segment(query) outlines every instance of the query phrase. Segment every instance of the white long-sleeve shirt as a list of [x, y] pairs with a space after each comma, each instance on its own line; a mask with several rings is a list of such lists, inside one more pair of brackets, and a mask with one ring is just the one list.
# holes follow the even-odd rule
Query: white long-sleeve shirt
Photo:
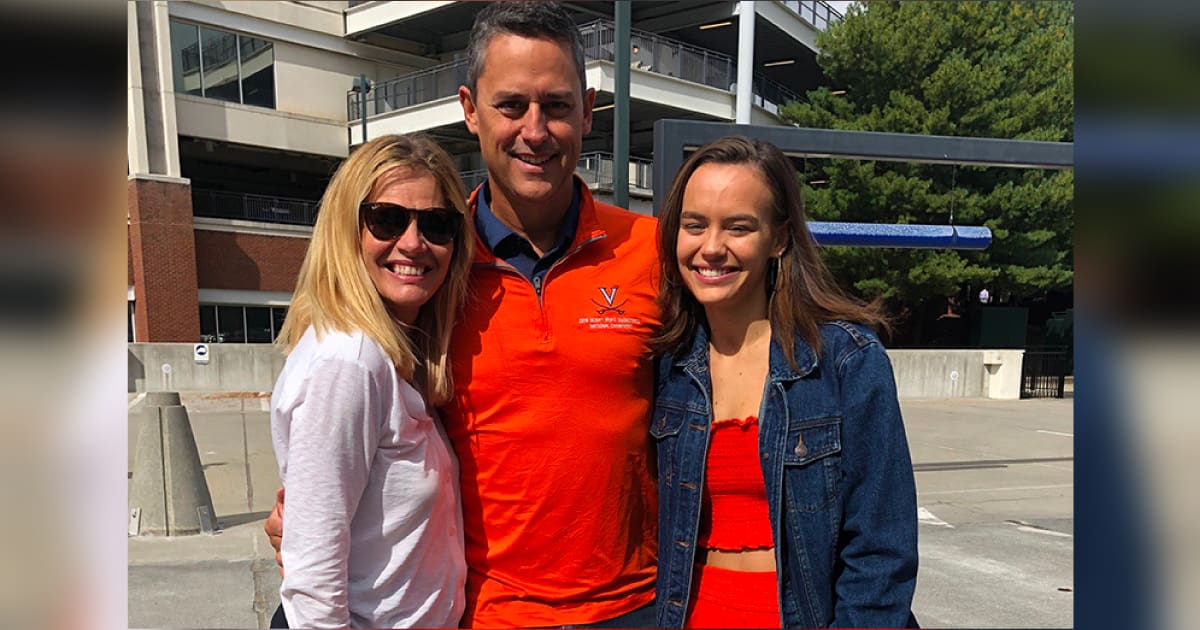
[[319, 339], [311, 327], [288, 357], [271, 397], [272, 440], [286, 494], [281, 552], [286, 573], [280, 589], [282, 604], [292, 628], [397, 627], [456, 627], [464, 609], [465, 566], [458, 465], [438, 420], [428, 414], [423, 397], [395, 372], [394, 365], [378, 344], [361, 333], [328, 332]]

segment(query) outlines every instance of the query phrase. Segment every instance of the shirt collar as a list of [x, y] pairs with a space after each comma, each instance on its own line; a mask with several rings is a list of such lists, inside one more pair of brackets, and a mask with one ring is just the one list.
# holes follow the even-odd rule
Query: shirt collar
[[[485, 180], [476, 198], [475, 227], [480, 237], [489, 250], [496, 253], [498, 247], [511, 238], [515, 238], [528, 242], [525, 238], [514, 231], [497, 218], [490, 209], [490, 182]], [[557, 235], [552, 249], [546, 252], [548, 254], [568, 246], [572, 241], [578, 228], [581, 202], [580, 181], [576, 179], [572, 181], [573, 187], [572, 201]]]

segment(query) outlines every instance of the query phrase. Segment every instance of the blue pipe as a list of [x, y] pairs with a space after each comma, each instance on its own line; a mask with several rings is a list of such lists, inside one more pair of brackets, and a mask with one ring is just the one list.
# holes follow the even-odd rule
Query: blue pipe
[[980, 250], [986, 249], [991, 244], [992, 234], [989, 228], [980, 226], [922, 225], [914, 224], [881, 224], [809, 221], [807, 225], [815, 240], [820, 246], [892, 247], [897, 248]]

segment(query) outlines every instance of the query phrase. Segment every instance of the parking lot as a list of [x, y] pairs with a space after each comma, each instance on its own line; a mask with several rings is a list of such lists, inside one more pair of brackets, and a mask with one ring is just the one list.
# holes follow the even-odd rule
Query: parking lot
[[[1073, 623], [1073, 403], [1071, 399], [1000, 401], [973, 399], [902, 402], [918, 490], [921, 558], [914, 612], [923, 627], [1071, 627]], [[221, 529], [219, 534], [174, 538], [129, 538], [129, 627], [134, 628], [265, 628], [278, 601], [279, 577], [261, 526], [273, 502], [278, 482], [266, 411], [242, 411], [254, 401], [189, 401], [192, 426]]]

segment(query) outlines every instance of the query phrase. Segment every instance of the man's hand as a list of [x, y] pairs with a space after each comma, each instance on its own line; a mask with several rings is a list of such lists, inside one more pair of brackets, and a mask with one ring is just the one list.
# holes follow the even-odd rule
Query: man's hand
[[282, 486], [276, 493], [276, 502], [264, 525], [264, 530], [268, 537], [270, 544], [275, 550], [276, 561], [279, 566], [279, 572], [282, 579], [284, 572], [282, 561], [281, 552], [284, 500], [285, 490]]

